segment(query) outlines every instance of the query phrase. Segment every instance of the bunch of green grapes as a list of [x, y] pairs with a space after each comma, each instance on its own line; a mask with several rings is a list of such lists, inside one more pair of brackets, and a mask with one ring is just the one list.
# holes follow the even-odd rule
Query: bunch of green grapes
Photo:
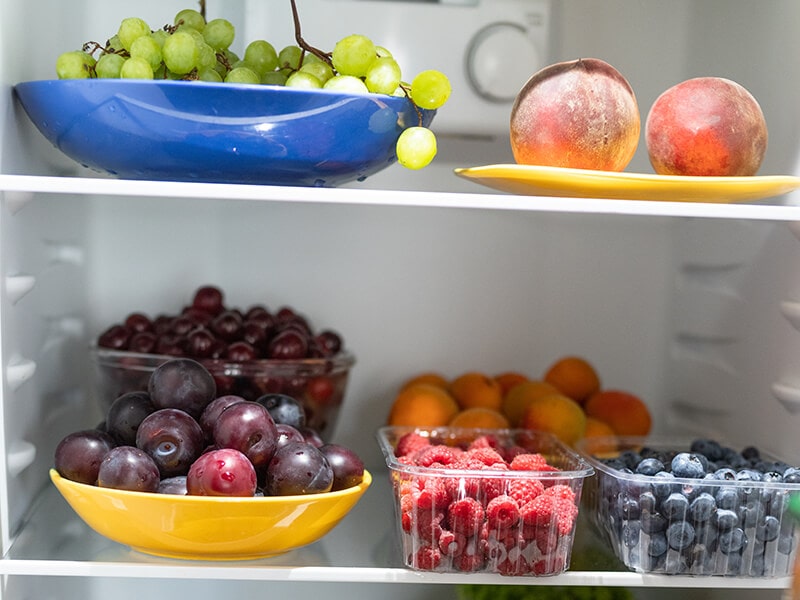
[[[310, 89], [323, 89], [351, 93], [369, 93], [406, 96], [420, 109], [435, 110], [444, 105], [451, 93], [451, 84], [444, 74], [435, 70], [426, 70], [416, 75], [409, 83], [403, 80], [400, 67], [390, 52], [366, 36], [358, 34], [348, 35], [336, 43], [332, 52], [326, 53], [307, 45], [298, 34], [298, 44], [286, 46], [279, 51], [266, 39], [249, 42], [241, 57], [231, 50], [236, 30], [230, 21], [220, 18], [208, 20], [197, 10], [185, 9], [177, 13], [172, 24], [153, 31], [143, 19], [132, 17], [122, 19], [117, 32], [103, 45], [96, 42], [87, 42], [81, 50], [65, 52], [56, 59], [56, 72], [59, 79], [96, 78], [168, 79], [175, 80], [273, 85]], [[432, 161], [437, 151], [436, 138], [432, 131], [422, 125], [420, 112], [420, 124], [404, 130], [398, 138], [396, 152], [399, 164], [411, 169], [422, 169]]]

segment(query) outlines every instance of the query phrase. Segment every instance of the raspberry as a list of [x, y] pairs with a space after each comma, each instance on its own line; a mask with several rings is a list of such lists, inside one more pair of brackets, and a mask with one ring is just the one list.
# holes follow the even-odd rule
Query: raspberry
[[495, 436], [487, 435], [483, 435], [475, 438], [469, 445], [467, 451], [482, 448], [491, 448], [495, 449], [499, 448], [500, 444]]
[[460, 450], [444, 445], [438, 444], [428, 446], [420, 450], [416, 455], [416, 462], [418, 466], [431, 467], [437, 463], [442, 466], [447, 466], [452, 464], [460, 454]]
[[545, 525], [549, 525], [553, 520], [555, 516], [555, 502], [552, 497], [541, 494], [529, 502], [523, 505], [520, 510], [522, 521], [527, 525], [534, 525], [538, 526]]
[[542, 527], [536, 529], [533, 535], [537, 547], [543, 555], [547, 555], [553, 552], [558, 546], [559, 537], [558, 536], [557, 531], [549, 527]]
[[416, 504], [419, 509], [444, 509], [449, 505], [451, 497], [445, 482], [444, 478], [434, 477], [427, 478], [419, 478], [419, 483], [422, 487], [416, 495]]
[[530, 568], [527, 562], [523, 556], [519, 556], [516, 560], [513, 561], [507, 557], [504, 561], [497, 563], [494, 570], [501, 575], [512, 576], [521, 575], [525, 575], [530, 572]]
[[510, 464], [516, 456], [528, 453], [526, 449], [518, 445], [514, 445], [507, 448], [503, 451], [503, 455], [506, 462]]
[[539, 480], [533, 479], [511, 479], [508, 484], [507, 494], [516, 500], [519, 506], [526, 504], [544, 492], [544, 486]]
[[441, 553], [437, 547], [427, 545], [423, 545], [418, 548], [408, 560], [412, 567], [424, 570], [435, 570], [441, 563]]
[[520, 518], [519, 506], [516, 500], [510, 496], [502, 495], [496, 497], [489, 502], [486, 509], [486, 517], [490, 530], [508, 529], [516, 525]]
[[398, 441], [395, 448], [395, 456], [399, 458], [409, 456], [414, 454], [423, 448], [430, 445], [429, 439], [414, 432], [410, 432], [403, 435]]
[[483, 568], [485, 561], [483, 552], [477, 551], [473, 553], [469, 552], [465, 552], [454, 558], [454, 567], [460, 571], [469, 572], [477, 571]]
[[478, 501], [470, 497], [458, 500], [450, 504], [447, 515], [451, 530], [469, 537], [479, 532], [484, 518], [484, 509]]
[[526, 471], [558, 471], [558, 469], [548, 464], [546, 458], [542, 455], [538, 453], [527, 453], [514, 456], [509, 466], [510, 466], [511, 470]]
[[438, 539], [442, 529], [442, 523], [444, 520], [444, 513], [430, 510], [419, 510], [411, 513], [411, 528], [414, 534], [421, 540], [428, 542]]
[[438, 542], [438, 546], [442, 554], [450, 557], [458, 556], [463, 553], [467, 545], [467, 540], [465, 536], [459, 533], [447, 530], [442, 530]]
[[490, 447], [479, 447], [477, 448], [473, 448], [466, 451], [466, 455], [471, 459], [479, 462], [487, 466], [501, 465], [506, 468], [505, 460], [497, 451]]

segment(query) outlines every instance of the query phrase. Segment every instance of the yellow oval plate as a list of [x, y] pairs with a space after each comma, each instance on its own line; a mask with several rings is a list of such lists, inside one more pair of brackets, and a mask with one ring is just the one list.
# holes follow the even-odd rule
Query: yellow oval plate
[[514, 194], [582, 198], [725, 203], [758, 200], [781, 195], [800, 188], [800, 177], [788, 176], [700, 177], [662, 175], [509, 164], [492, 165], [454, 169], [457, 175], [495, 189]]
[[371, 474], [365, 469], [362, 484], [335, 492], [294, 496], [256, 497], [252, 498], [185, 496], [117, 490], [78, 483], [61, 477], [54, 468], [49, 474], [54, 485], [81, 519], [99, 534], [144, 553], [164, 557], [200, 560], [249, 560], [278, 555], [315, 542], [331, 530], [348, 514], [371, 484]]

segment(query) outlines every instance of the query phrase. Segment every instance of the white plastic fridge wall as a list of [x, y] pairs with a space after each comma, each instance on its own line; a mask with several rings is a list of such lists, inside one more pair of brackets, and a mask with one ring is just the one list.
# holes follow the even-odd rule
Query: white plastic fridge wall
[[[780, 198], [763, 207], [711, 206], [524, 198], [495, 195], [452, 176], [452, 167], [509, 161], [504, 139], [477, 142], [444, 136], [439, 165], [415, 174], [397, 167], [346, 190], [270, 190], [219, 195], [195, 186], [141, 186], [63, 185], [5, 177], [10, 174], [94, 177], [47, 146], [13, 102], [10, 88], [16, 81], [51, 77], [56, 53], [113, 30], [125, 11], [117, 3], [0, 0], [0, 144], [0, 292], [0, 358], [3, 369], [0, 480], [0, 530], [6, 554], [32, 502], [44, 487], [55, 444], [65, 433], [95, 422], [86, 345], [105, 325], [133, 310], [157, 311], [181, 305], [196, 285], [216, 282], [234, 303], [294, 304], [321, 325], [339, 328], [358, 358], [336, 438], [363, 454], [371, 468], [379, 469], [381, 460], [373, 437], [402, 378], [431, 367], [453, 375], [475, 367], [491, 372], [509, 369], [538, 373], [556, 356], [577, 352], [593, 358], [607, 385], [633, 390], [649, 401], [659, 428], [690, 427], [759, 445], [790, 460], [800, 460], [795, 397], [800, 381], [800, 333], [796, 331], [800, 281], [794, 260], [800, 247], [794, 222], [800, 220], [797, 195]], [[742, 82], [760, 100], [770, 126], [770, 148], [762, 172], [799, 174], [800, 80], [793, 57], [800, 55], [800, 6], [792, 0], [765, 3], [756, 1], [563, 0], [552, 3], [551, 59], [596, 55], [616, 65], [631, 81], [644, 112], [661, 90], [689, 76], [716, 73]], [[336, 585], [303, 583], [129, 578], [30, 576], [23, 560], [8, 569], [0, 598], [167, 597], [176, 593], [212, 598], [222, 593], [314, 596], [453, 597], [450, 585]], [[170, 18], [185, 2], [138, 2], [131, 12], [157, 22]], [[710, 591], [704, 587], [688, 597], [779, 597], [780, 589]], [[225, 0], [208, 7], [239, 22], [249, 9], [244, 1]], [[650, 170], [641, 147], [631, 170]], [[428, 190], [405, 195], [381, 190]], [[737, 588], [739, 582], [724, 580], [718, 587]], [[288, 2], [269, 1], [283, 12]]]

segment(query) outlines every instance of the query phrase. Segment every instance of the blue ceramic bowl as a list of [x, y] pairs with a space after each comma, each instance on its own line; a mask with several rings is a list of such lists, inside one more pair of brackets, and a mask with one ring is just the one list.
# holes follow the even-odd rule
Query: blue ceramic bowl
[[407, 98], [373, 94], [362, 95], [271, 86], [157, 80], [87, 79], [30, 81], [15, 85], [15, 93], [28, 115], [44, 136], [66, 155], [85, 166], [120, 178], [332, 187], [350, 181], [363, 179], [396, 162], [395, 143], [401, 132], [407, 127], [431, 122], [435, 111], [418, 111]]

